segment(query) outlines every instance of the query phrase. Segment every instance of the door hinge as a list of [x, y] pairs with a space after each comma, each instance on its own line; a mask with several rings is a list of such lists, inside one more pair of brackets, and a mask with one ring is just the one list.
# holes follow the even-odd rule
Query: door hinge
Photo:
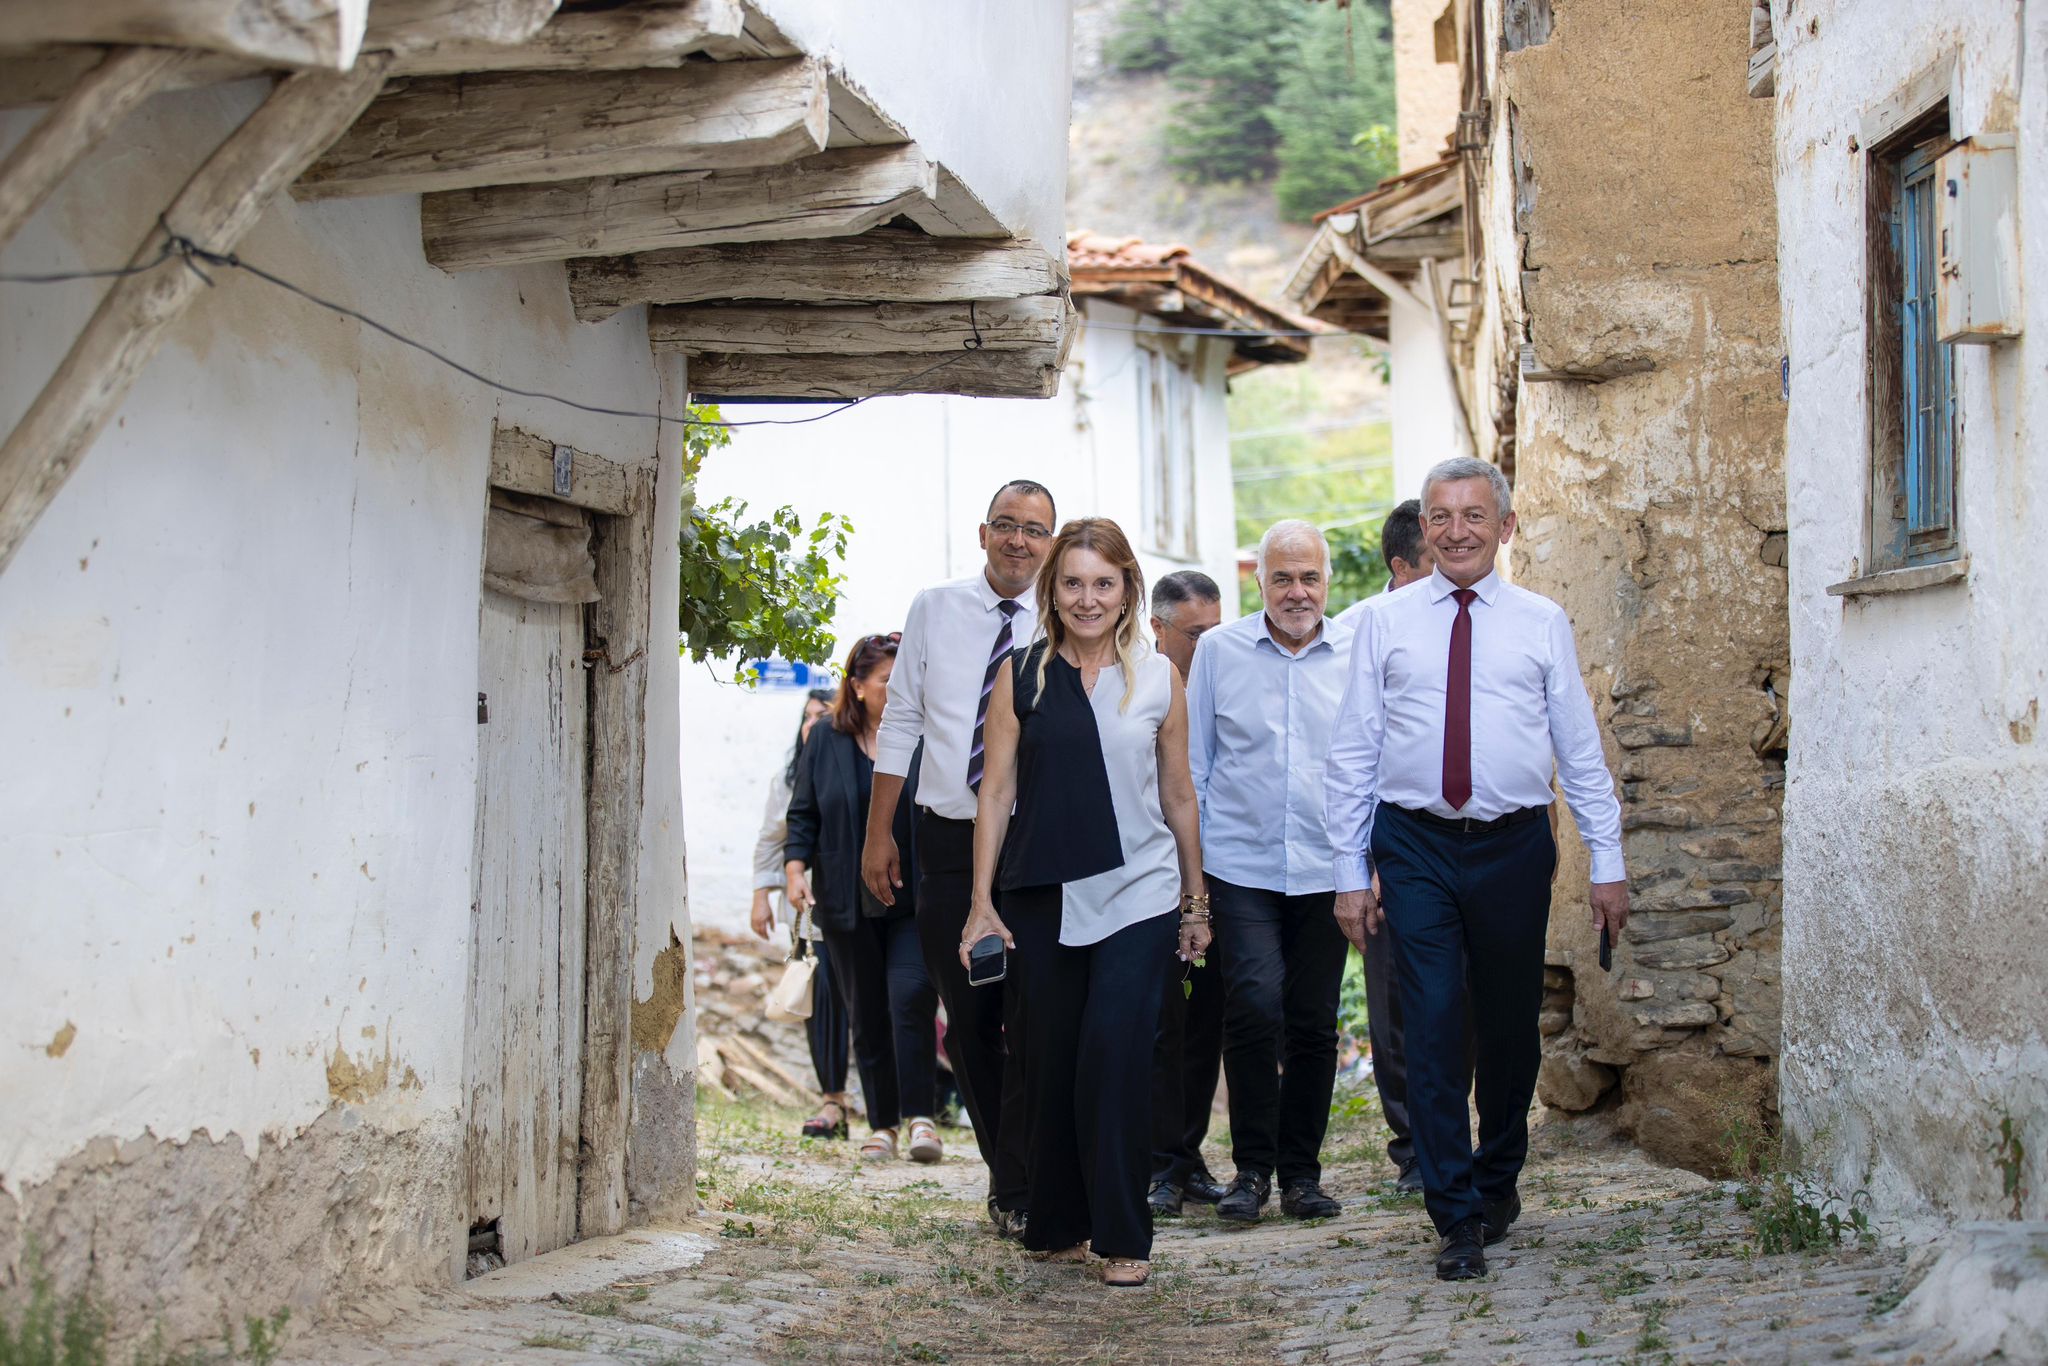
[[486, 724], [489, 720], [489, 714], [488, 697], [486, 693], [480, 691], [477, 695], [477, 712], [476, 719], [478, 724]]

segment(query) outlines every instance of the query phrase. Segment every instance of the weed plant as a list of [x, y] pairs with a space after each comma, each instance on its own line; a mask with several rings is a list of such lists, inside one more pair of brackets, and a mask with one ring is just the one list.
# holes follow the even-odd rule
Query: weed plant
[[1862, 1205], [1869, 1197], [1861, 1190], [1846, 1199], [1825, 1188], [1812, 1188], [1815, 1198], [1809, 1198], [1801, 1183], [1779, 1163], [1775, 1147], [1761, 1132], [1738, 1120], [1727, 1131], [1725, 1146], [1729, 1168], [1745, 1177], [1734, 1195], [1737, 1206], [1749, 1216], [1757, 1254], [1814, 1253], [1840, 1246], [1847, 1238], [1860, 1245], [1875, 1236]]

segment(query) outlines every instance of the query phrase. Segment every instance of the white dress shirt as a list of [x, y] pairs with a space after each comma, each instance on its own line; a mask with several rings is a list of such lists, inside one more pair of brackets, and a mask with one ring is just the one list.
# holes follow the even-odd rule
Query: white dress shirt
[[[877, 740], [875, 772], [905, 777], [920, 739], [926, 743], [916, 802], [940, 816], [958, 820], [974, 820], [978, 798], [967, 785], [968, 757], [984, 675], [1003, 616], [996, 606], [1001, 599], [982, 572], [921, 591], [913, 602], [904, 626]], [[1035, 593], [1028, 589], [1015, 599], [1020, 608], [1011, 619], [1013, 646], [1025, 646], [1035, 637], [1037, 623]]]
[[1365, 890], [1371, 879], [1370, 839], [1376, 807], [1383, 801], [1444, 816], [1489, 819], [1551, 802], [1553, 767], [1589, 852], [1594, 883], [1624, 880], [1619, 807], [1592, 707], [1581, 676], [1569, 621], [1557, 603], [1490, 575], [1473, 585], [1470, 714], [1472, 796], [1454, 812], [1442, 797], [1446, 681], [1456, 586], [1436, 570], [1427, 578], [1369, 600], [1356, 623], [1350, 674], [1328, 759], [1327, 822], [1334, 850], [1337, 891]]
[[1205, 632], [1192, 661], [1187, 691], [1191, 770], [1200, 807], [1204, 870], [1230, 883], [1293, 895], [1332, 891], [1333, 849], [1326, 833], [1324, 805], [1325, 762], [1349, 672], [1352, 631], [1334, 620], [1324, 619], [1316, 639], [1294, 655], [1274, 641], [1262, 610]]

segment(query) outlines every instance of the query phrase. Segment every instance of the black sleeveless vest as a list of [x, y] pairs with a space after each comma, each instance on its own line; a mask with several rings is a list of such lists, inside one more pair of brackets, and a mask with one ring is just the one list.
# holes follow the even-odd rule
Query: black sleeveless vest
[[1075, 882], [1121, 866], [1124, 861], [1108, 777], [1091, 701], [1074, 667], [1055, 655], [1049, 666], [1044, 695], [1036, 695], [1039, 661], [1048, 644], [1042, 640], [1011, 652], [1013, 696], [1019, 726], [1016, 803], [999, 863], [998, 886], [1004, 890]]

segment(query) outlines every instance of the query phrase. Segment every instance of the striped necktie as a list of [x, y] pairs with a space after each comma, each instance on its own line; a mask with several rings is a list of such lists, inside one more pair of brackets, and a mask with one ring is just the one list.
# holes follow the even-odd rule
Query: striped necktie
[[984, 731], [990, 699], [998, 673], [1013, 646], [1012, 619], [1021, 606], [1013, 599], [1000, 599], [997, 604], [1002, 617], [985, 670], [977, 706], [968, 759], [967, 783], [971, 791], [978, 793], [984, 773]]

